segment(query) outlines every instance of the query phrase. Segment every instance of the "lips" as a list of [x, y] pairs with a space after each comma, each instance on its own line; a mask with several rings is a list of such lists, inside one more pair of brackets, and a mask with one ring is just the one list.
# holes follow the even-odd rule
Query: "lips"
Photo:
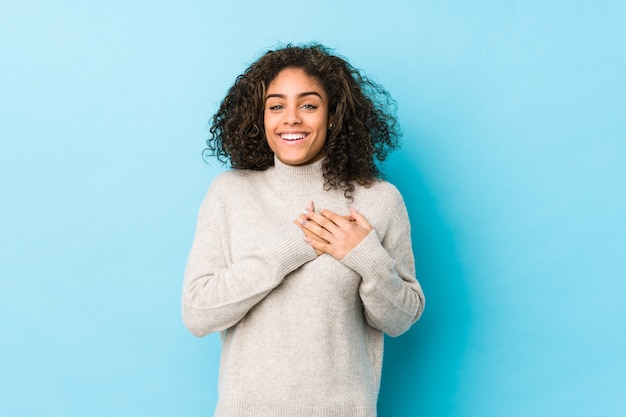
[[304, 133], [283, 133], [279, 135], [282, 140], [290, 141], [294, 141], [303, 139], [308, 135]]

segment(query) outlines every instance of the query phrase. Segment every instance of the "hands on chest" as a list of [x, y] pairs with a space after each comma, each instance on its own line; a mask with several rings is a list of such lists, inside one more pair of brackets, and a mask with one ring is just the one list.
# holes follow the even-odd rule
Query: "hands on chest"
[[349, 215], [341, 215], [329, 210], [322, 210], [316, 213], [313, 202], [310, 202], [308, 206], [299, 217], [294, 220], [294, 223], [302, 229], [305, 235], [304, 240], [314, 248], [318, 256], [324, 253], [328, 254], [339, 260], [343, 259], [346, 255], [360, 243], [371, 231], [372, 227], [367, 221], [364, 216], [357, 212], [354, 208], [350, 208]]

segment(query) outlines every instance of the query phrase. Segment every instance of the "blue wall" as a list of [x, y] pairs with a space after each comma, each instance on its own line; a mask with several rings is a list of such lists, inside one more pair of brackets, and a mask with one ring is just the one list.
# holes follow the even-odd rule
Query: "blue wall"
[[0, 414], [10, 416], [206, 416], [215, 404], [219, 341], [215, 334], [199, 341], [184, 330], [178, 311], [182, 273], [194, 230], [196, 210], [208, 185], [221, 166], [203, 164], [200, 155], [207, 132], [207, 120], [233, 80], [260, 52], [281, 42], [320, 41], [334, 48], [390, 90], [398, 101], [405, 146], [384, 165], [389, 177], [404, 193], [413, 224], [415, 252], [428, 303], [423, 319], [407, 334], [387, 342], [380, 406], [380, 417], [621, 416], [626, 408], [626, 302], [626, 116], [626, 7], [618, 1], [476, 1], [381, 1], [296, 3], [292, 2], [127, 1], [98, 2], [25, 0], [0, 3], [0, 243], [0, 362]]

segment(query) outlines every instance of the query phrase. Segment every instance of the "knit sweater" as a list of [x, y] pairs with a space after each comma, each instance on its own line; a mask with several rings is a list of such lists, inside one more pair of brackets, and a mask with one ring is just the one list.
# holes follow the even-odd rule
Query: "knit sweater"
[[[186, 267], [182, 301], [183, 320], [193, 334], [200, 336], [221, 331], [222, 348], [216, 417], [375, 417], [382, 365], [383, 333], [395, 336], [405, 332], [419, 317], [424, 307], [424, 296], [415, 275], [408, 217], [401, 195], [393, 185], [380, 179], [368, 188], [357, 186], [352, 204], [340, 190], [324, 190], [321, 161], [298, 167], [286, 165], [275, 158], [275, 165], [265, 171], [229, 170], [215, 178], [200, 208], [195, 236]], [[311, 200], [317, 209], [328, 209], [347, 216], [350, 204], [365, 217], [374, 229], [340, 261], [327, 254], [317, 256], [294, 221]]]

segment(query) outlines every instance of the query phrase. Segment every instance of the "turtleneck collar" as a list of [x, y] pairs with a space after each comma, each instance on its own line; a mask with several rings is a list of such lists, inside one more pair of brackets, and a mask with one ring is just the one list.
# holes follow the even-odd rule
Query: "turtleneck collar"
[[274, 159], [274, 166], [271, 170], [271, 176], [282, 183], [290, 183], [295, 188], [299, 188], [304, 190], [317, 189], [322, 188], [324, 181], [322, 167], [323, 159], [309, 164], [297, 166], [290, 165], [283, 163], [275, 154]]

